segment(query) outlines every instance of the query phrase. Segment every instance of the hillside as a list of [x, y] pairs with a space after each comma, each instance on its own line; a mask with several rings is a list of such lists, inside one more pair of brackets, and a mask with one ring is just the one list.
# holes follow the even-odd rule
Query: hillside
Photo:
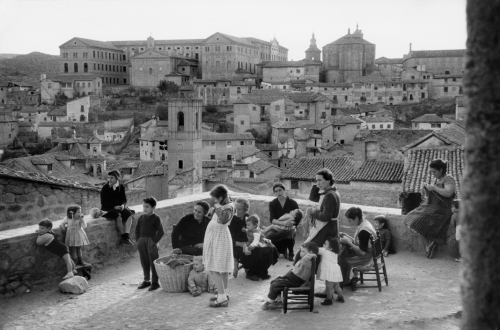
[[411, 104], [385, 105], [384, 108], [392, 111], [393, 115], [398, 121], [409, 126], [411, 125], [411, 120], [412, 120], [425, 114], [435, 114], [441, 117], [445, 114], [455, 114], [455, 101], [452, 97], [448, 99], [428, 100], [428, 101], [419, 103]]
[[26, 55], [19, 55], [12, 58], [4, 58], [0, 57], [0, 83], [11, 81], [39, 82], [41, 73], [51, 74], [55, 74], [59, 72], [59, 56], [50, 55], [38, 52], [33, 52]]

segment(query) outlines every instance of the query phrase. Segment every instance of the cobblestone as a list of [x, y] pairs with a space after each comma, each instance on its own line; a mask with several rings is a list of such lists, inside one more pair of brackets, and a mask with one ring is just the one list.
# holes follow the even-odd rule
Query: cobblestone
[[[260, 307], [268, 290], [270, 281], [253, 282], [246, 279], [242, 270], [238, 278], [229, 278], [230, 301], [228, 308], [208, 308], [209, 293], [193, 298], [187, 293], [166, 293], [160, 289], [153, 292], [138, 290], [136, 285], [143, 279], [138, 256], [116, 266], [110, 266], [94, 273], [88, 292], [78, 296], [59, 293], [56, 282], [32, 289], [32, 293], [19, 294], [13, 297], [0, 298], [0, 328], [8, 330], [31, 329], [229, 329], [325, 329], [333, 327], [337, 329], [459, 329], [460, 320], [455, 316], [460, 307], [458, 276], [458, 264], [446, 257], [429, 260], [419, 254], [401, 253], [388, 258], [389, 287], [383, 286], [382, 293], [375, 289], [360, 289], [356, 292], [345, 290], [346, 304], [336, 303], [332, 306], [320, 306], [321, 299], [316, 300], [316, 314], [305, 311], [290, 311], [286, 316], [279, 311], [261, 311]], [[269, 269], [272, 277], [284, 274], [290, 269], [291, 263], [281, 258], [277, 265]], [[324, 286], [323, 282], [317, 281], [318, 290]]]

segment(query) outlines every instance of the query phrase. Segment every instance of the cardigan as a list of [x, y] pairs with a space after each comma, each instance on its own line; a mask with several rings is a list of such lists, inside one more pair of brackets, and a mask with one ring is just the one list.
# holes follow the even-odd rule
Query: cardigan
[[127, 199], [125, 191], [125, 187], [121, 184], [114, 190], [108, 183], [103, 186], [101, 190], [101, 209], [104, 211], [112, 211], [117, 206], [126, 205]]
[[[269, 203], [270, 221], [279, 219], [279, 218], [285, 214], [289, 213], [294, 210], [299, 209], [299, 207], [296, 201], [286, 196], [286, 200], [283, 207], [281, 205], [278, 199], [279, 198], [277, 198], [273, 200]], [[296, 226], [298, 225], [298, 221], [295, 225]]]

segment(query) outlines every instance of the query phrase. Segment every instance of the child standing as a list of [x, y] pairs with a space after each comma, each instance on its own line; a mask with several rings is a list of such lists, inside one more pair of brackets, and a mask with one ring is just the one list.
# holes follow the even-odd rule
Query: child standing
[[260, 219], [256, 214], [248, 217], [246, 221], [246, 228], [242, 228], [245, 232], [246, 230], [248, 242], [243, 246], [243, 251], [246, 255], [250, 255], [252, 249], [259, 247], [266, 247], [267, 245], [266, 240], [264, 236], [259, 229]]
[[[303, 213], [301, 209], [297, 209], [295, 210], [294, 210], [289, 213], [285, 214], [278, 219], [276, 220], [281, 221], [292, 221], [297, 224], [301, 221], [303, 217]], [[285, 226], [281, 225], [277, 225], [271, 224], [270, 226], [266, 227], [262, 233], [267, 237], [270, 236], [274, 236], [274, 235], [293, 228], [288, 228]]]
[[282, 302], [275, 301], [281, 294], [285, 287], [299, 287], [305, 283], [305, 282], [310, 280], [312, 268], [312, 259], [315, 258], [318, 253], [318, 247], [316, 243], [312, 242], [308, 242], [303, 244], [300, 249], [300, 254], [301, 258], [286, 275], [277, 278], [271, 282], [270, 289], [266, 301], [262, 307], [263, 310], [274, 309], [281, 308]]
[[460, 244], [459, 242], [461, 237], [460, 236], [460, 230], [461, 226], [459, 223], [459, 215], [460, 201], [459, 199], [455, 199], [452, 203], [451, 208], [452, 214], [451, 221], [450, 225], [454, 227], [455, 227], [455, 236], [459, 249], [459, 254], [458, 258], [455, 259], [456, 262], [460, 262], [461, 258], [460, 249]]
[[52, 230], [52, 222], [48, 219], [44, 219], [39, 222], [39, 228], [37, 231], [38, 235], [39, 235], [35, 243], [40, 246], [44, 246], [48, 251], [58, 256], [63, 259], [66, 265], [68, 273], [62, 279], [68, 279], [74, 277], [74, 274], [76, 274], [75, 265], [69, 254], [69, 249], [67, 245], [57, 239], [56, 236]]
[[196, 256], [193, 260], [193, 268], [190, 272], [188, 279], [188, 289], [194, 298], [202, 294], [202, 292], [215, 292], [215, 284], [212, 278], [209, 273], [205, 270], [202, 256]]
[[337, 258], [340, 248], [338, 239], [330, 236], [326, 238], [325, 242], [322, 248], [319, 248], [318, 255], [322, 256], [318, 271], [318, 278], [325, 281], [326, 285], [326, 299], [320, 305], [332, 305], [333, 301], [333, 291], [335, 290], [338, 295], [336, 301], [344, 303], [343, 292], [339, 283], [343, 281], [340, 267], [337, 262]]
[[[140, 256], [141, 265], [143, 269], [144, 277], [144, 281], [137, 288], [142, 289], [149, 287], [148, 291], [152, 291], [159, 288], [158, 277], [153, 261], [159, 258], [158, 243], [164, 234], [164, 230], [159, 216], [154, 213], [157, 202], [154, 197], [149, 197], [144, 199], [143, 200], [143, 208], [144, 214], [139, 217], [135, 231], [138, 251]], [[150, 274], [152, 274], [151, 281], [150, 280]]]
[[87, 226], [86, 222], [83, 218], [80, 206], [71, 206], [67, 208], [67, 217], [63, 221], [60, 226], [62, 232], [65, 233], [65, 243], [69, 247], [72, 259], [76, 260], [76, 264], [79, 265], [87, 266], [90, 265], [82, 260], [82, 246], [89, 245], [90, 243], [86, 234], [84, 230]]
[[377, 215], [373, 220], [373, 225], [375, 229], [379, 231], [380, 239], [384, 257], [387, 257], [388, 254], [395, 254], [396, 252], [393, 246], [392, 241], [392, 236], [387, 219], [384, 215]]

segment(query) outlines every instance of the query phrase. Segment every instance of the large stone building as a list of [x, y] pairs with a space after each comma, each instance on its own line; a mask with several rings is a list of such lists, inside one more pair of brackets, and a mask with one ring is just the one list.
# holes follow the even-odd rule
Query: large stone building
[[353, 77], [364, 76], [376, 69], [375, 64], [375, 45], [363, 39], [363, 32], [357, 28], [355, 32], [351, 34], [349, 28], [348, 34], [333, 42], [323, 47], [323, 72], [325, 82], [333, 83], [338, 82], [344, 82], [349, 78]]
[[403, 67], [408, 68], [416, 68], [420, 67], [421, 71], [426, 71], [434, 74], [438, 74], [442, 75], [447, 74], [463, 74], [465, 66], [465, 55], [466, 51], [465, 49], [453, 50], [434, 50], [412, 51], [410, 47], [410, 53], [403, 56]]

